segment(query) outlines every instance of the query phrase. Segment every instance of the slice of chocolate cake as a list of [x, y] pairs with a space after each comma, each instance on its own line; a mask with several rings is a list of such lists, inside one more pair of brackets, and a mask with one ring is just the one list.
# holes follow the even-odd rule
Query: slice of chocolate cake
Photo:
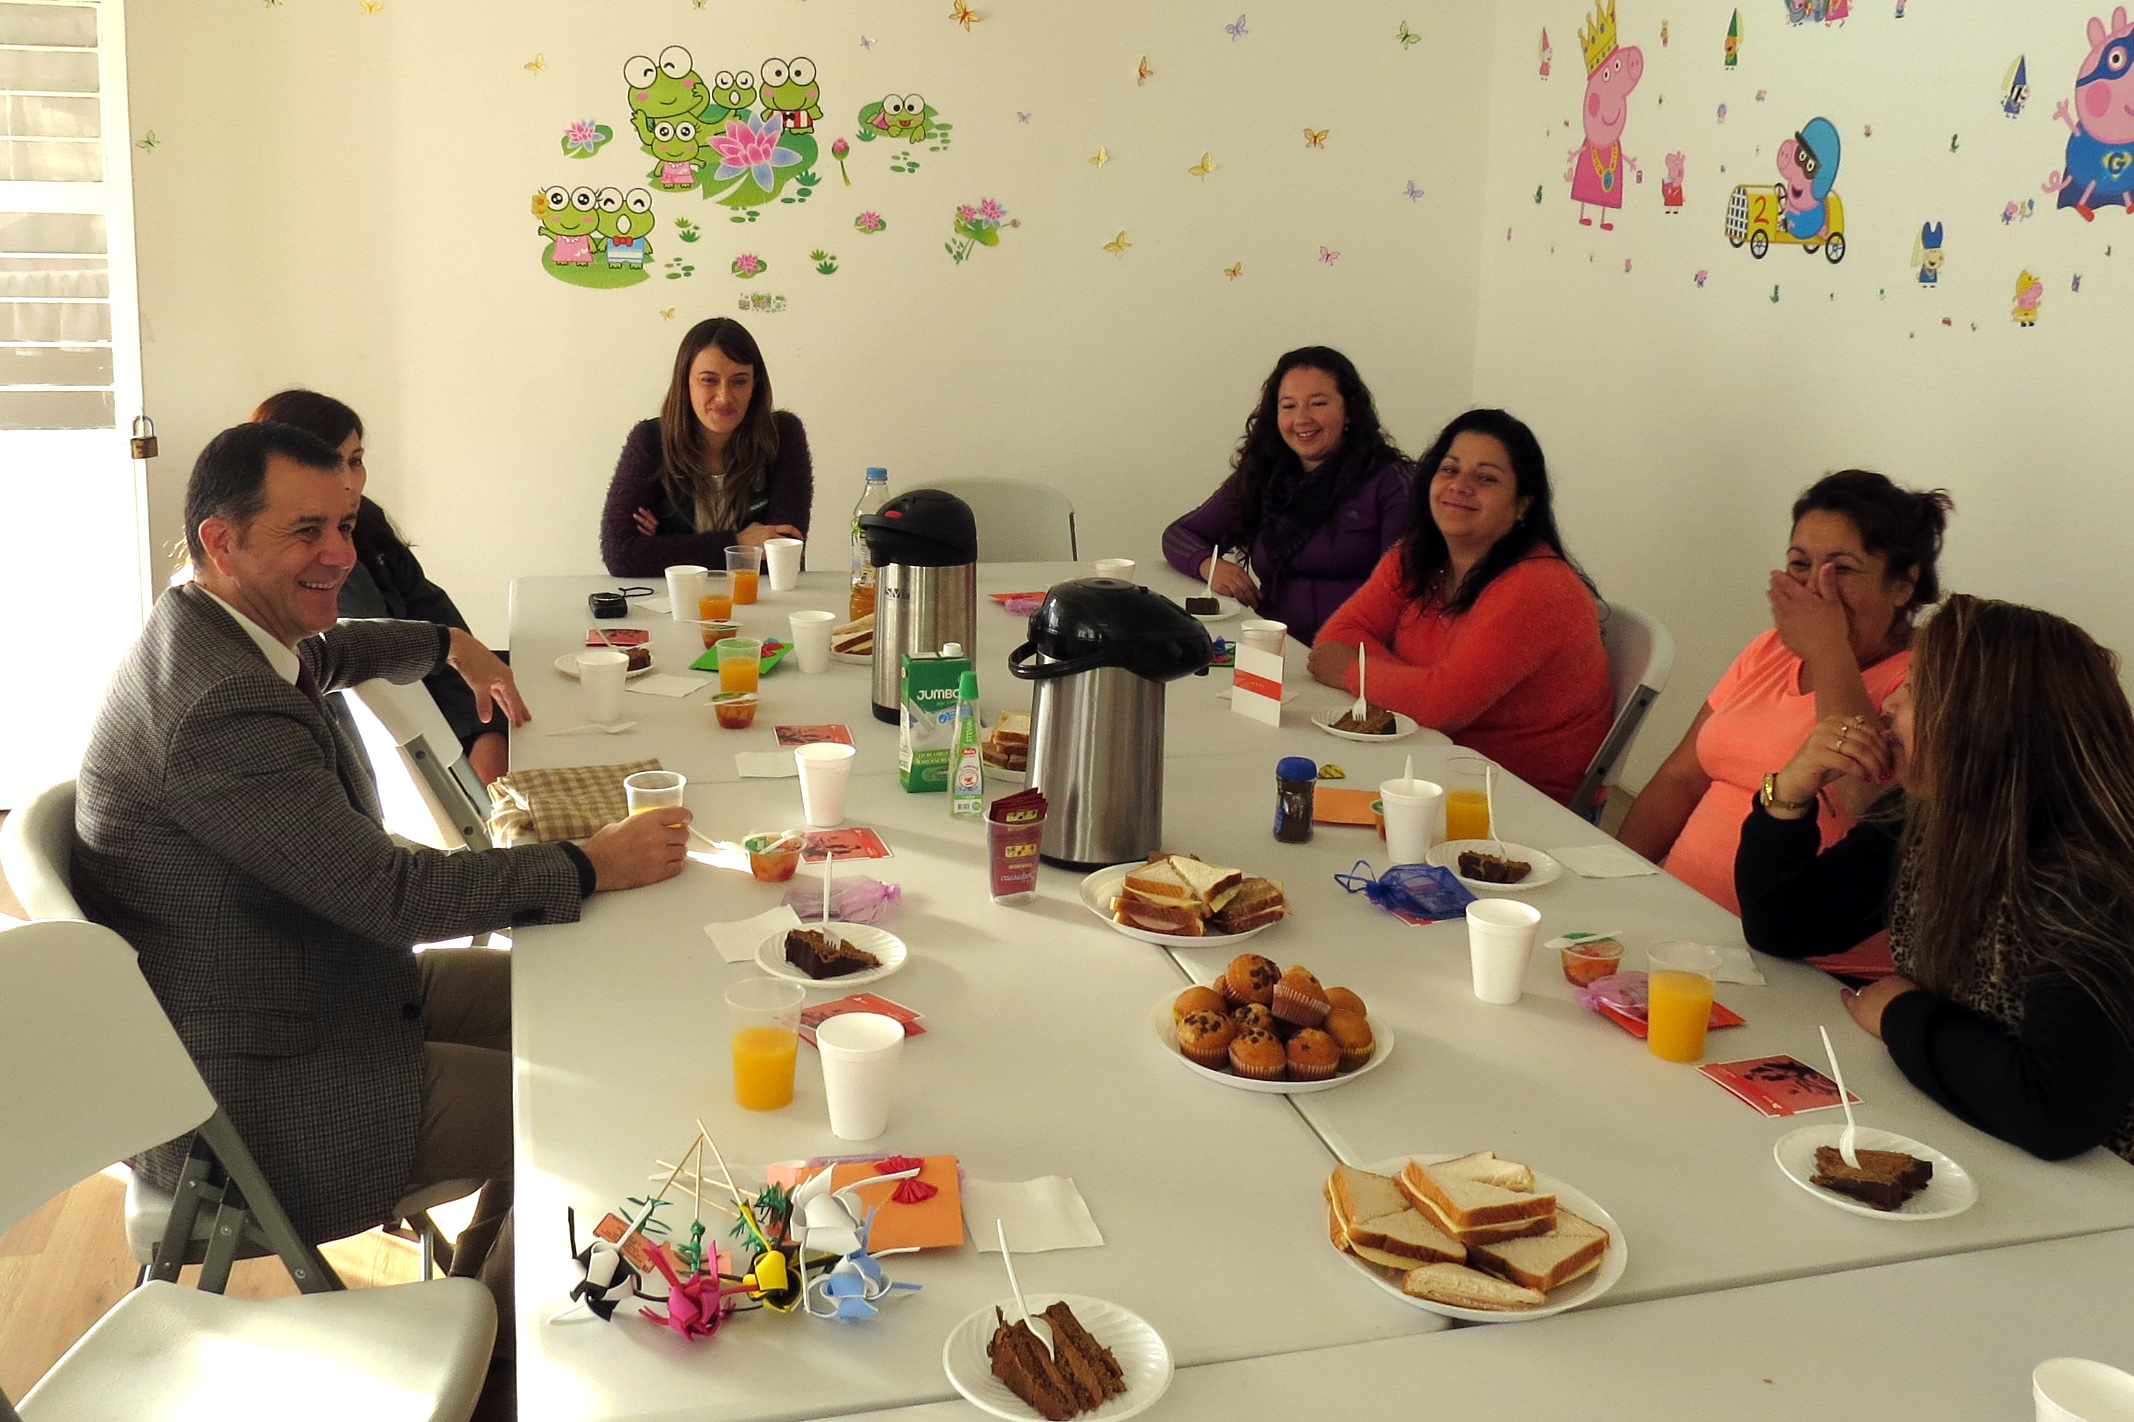
[[1525, 880], [1532, 870], [1531, 863], [1472, 851], [1462, 851], [1457, 858], [1458, 872], [1461, 877], [1480, 882], [1503, 884], [1515, 884]]
[[819, 980], [840, 977], [882, 966], [880, 960], [871, 954], [812, 929], [798, 929], [787, 932], [785, 942], [786, 961], [812, 979]]
[[1398, 727], [1393, 713], [1385, 708], [1367, 705], [1365, 716], [1358, 718], [1352, 708], [1332, 723], [1334, 729], [1355, 734], [1374, 735], [1392, 735]]
[[1113, 1353], [1090, 1335], [1063, 1300], [1044, 1309], [1042, 1316], [1050, 1323], [1058, 1360], [1066, 1369], [1074, 1386], [1080, 1411], [1094, 1410], [1110, 1398], [1126, 1392], [1122, 1368]]
[[1883, 1211], [1893, 1211], [1931, 1183], [1932, 1163], [1902, 1152], [1857, 1149], [1855, 1153], [1861, 1163], [1857, 1169], [1846, 1165], [1838, 1148], [1820, 1145], [1815, 1152], [1816, 1173], [1811, 1177], [1811, 1183]]
[[1084, 1410], [1076, 1404], [1074, 1388], [1061, 1364], [1025, 1323], [1007, 1324], [1002, 1311], [996, 1308], [997, 1328], [987, 1346], [991, 1372], [1019, 1398], [1049, 1422], [1064, 1422]]
[[1220, 612], [1220, 600], [1212, 596], [1190, 596], [1185, 601], [1185, 610], [1190, 614], [1197, 616], [1217, 616]]

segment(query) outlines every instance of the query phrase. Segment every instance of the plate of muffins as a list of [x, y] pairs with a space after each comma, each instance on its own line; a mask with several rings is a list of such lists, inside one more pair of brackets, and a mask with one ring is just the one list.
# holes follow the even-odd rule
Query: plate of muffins
[[1394, 1043], [1390, 1030], [1370, 1020], [1363, 999], [1344, 987], [1326, 988], [1302, 965], [1284, 970], [1257, 953], [1235, 957], [1213, 986], [1195, 986], [1157, 1001], [1150, 1012], [1150, 1026], [1165, 1049], [1191, 1071], [1233, 1088], [1269, 1094], [1305, 1094], [1332, 1089], [1374, 1069], [1390, 1056]]

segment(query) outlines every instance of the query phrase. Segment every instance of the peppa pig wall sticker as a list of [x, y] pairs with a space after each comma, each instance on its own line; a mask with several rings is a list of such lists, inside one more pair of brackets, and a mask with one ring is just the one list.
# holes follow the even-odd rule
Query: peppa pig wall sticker
[[1600, 0], [1587, 24], [1578, 31], [1587, 74], [1582, 107], [1583, 143], [1569, 154], [1570, 167], [1565, 175], [1579, 209], [1579, 224], [1589, 227], [1595, 222], [1586, 209], [1599, 208], [1601, 230], [1614, 230], [1608, 214], [1622, 207], [1626, 170], [1636, 172], [1636, 161], [1624, 153], [1621, 140], [1627, 118], [1628, 100], [1643, 75], [1643, 56], [1639, 47], [1618, 47], [1616, 0]]
[[2072, 101], [2061, 100], [2054, 112], [2070, 129], [2065, 152], [2065, 168], [2051, 173], [2042, 190], [2058, 194], [2058, 207], [2074, 209], [2086, 221], [2094, 221], [2096, 207], [2118, 204], [2134, 214], [2134, 28], [2124, 7], [2115, 7], [2109, 27], [2101, 17], [2088, 21], [2089, 52], [2079, 72]]

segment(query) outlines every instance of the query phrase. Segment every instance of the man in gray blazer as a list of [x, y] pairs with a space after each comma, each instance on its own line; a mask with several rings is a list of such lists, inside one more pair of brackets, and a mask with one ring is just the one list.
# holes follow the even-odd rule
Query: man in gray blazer
[[[506, 666], [465, 632], [412, 621], [336, 621], [337, 593], [353, 564], [354, 489], [333, 448], [290, 426], [247, 423], [221, 433], [203, 450], [188, 482], [185, 521], [196, 579], [166, 592], [109, 685], [80, 769], [73, 881], [85, 912], [132, 942], [149, 983], [300, 1232], [316, 1242], [373, 1228], [415, 1187], [468, 1174], [507, 1182], [511, 1171], [507, 955], [480, 949], [413, 954], [412, 945], [512, 926], [575, 920], [586, 895], [668, 879], [685, 863], [688, 812], [633, 817], [585, 841], [454, 854], [398, 847], [381, 828], [374, 782], [319, 697], [373, 677], [411, 683], [449, 661], [466, 677], [485, 716], [493, 699], [518, 723], [527, 717]], [[173, 1184], [187, 1144], [180, 1140], [135, 1162], [153, 1182]]]

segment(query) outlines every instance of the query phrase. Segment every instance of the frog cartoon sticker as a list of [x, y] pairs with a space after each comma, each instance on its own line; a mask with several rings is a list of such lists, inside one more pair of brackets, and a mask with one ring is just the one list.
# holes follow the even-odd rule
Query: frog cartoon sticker
[[672, 119], [661, 118], [653, 124], [646, 150], [655, 160], [655, 166], [649, 176], [661, 188], [667, 190], [684, 190], [695, 186], [703, 157], [710, 149], [701, 139], [697, 120], [688, 118]]
[[541, 234], [551, 239], [545, 260], [554, 266], [591, 266], [594, 257], [592, 240], [598, 226], [597, 199], [593, 190], [585, 185], [570, 190], [556, 184], [537, 196], [535, 204]]
[[815, 121], [822, 116], [815, 63], [804, 56], [789, 60], [767, 59], [760, 66], [761, 82], [760, 98], [765, 114], [777, 113], [787, 134], [811, 133]]
[[2064, 170], [2054, 170], [2043, 186], [2045, 192], [2058, 194], [2058, 207], [2075, 209], [2085, 221], [2093, 221], [2097, 206], [2122, 205], [2134, 215], [2134, 28], [2124, 7], [2115, 7], [2109, 28], [2101, 17], [2088, 21], [2089, 51], [2080, 71], [2072, 101], [2061, 100], [2054, 115], [2069, 126]]
[[892, 93], [862, 108], [857, 116], [858, 136], [864, 142], [877, 138], [899, 139], [916, 144], [929, 137], [936, 114], [919, 93], [900, 96]]
[[757, 96], [756, 81], [754, 74], [746, 70], [735, 72], [722, 70], [716, 73], [712, 81], [711, 100], [716, 109], [725, 111], [719, 116], [721, 121], [735, 113], [746, 114], [754, 104]]
[[649, 154], [655, 125], [660, 119], [699, 118], [707, 107], [709, 95], [703, 80], [694, 70], [690, 52], [677, 44], [662, 49], [657, 62], [644, 55], [632, 56], [623, 67], [632, 124]]
[[598, 197], [598, 232], [604, 243], [603, 256], [610, 269], [643, 269], [650, 254], [649, 235], [655, 222], [650, 194], [642, 188], [634, 188], [626, 195], [611, 187], [603, 190]]

